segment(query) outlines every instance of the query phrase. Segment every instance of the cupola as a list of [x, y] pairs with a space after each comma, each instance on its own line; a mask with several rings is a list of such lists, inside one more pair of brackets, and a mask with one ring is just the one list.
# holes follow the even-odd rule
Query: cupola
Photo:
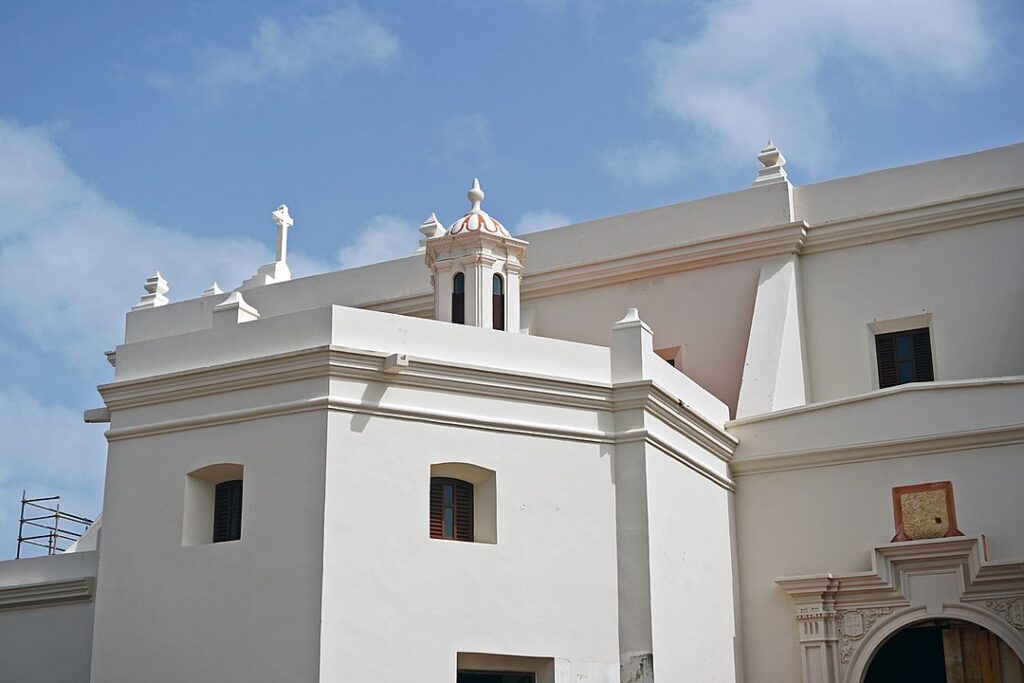
[[521, 272], [525, 263], [528, 242], [513, 237], [503, 225], [481, 208], [485, 196], [478, 179], [474, 179], [467, 196], [471, 210], [449, 226], [445, 234], [425, 240], [426, 264], [431, 269], [435, 300], [435, 318], [442, 321], [508, 331], [519, 332], [520, 316], [519, 290]]

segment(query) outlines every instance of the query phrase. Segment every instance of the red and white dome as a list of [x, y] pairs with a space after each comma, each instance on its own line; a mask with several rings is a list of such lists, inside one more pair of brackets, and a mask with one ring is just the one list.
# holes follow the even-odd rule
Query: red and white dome
[[507, 237], [512, 237], [505, 227], [480, 207], [485, 195], [480, 186], [478, 179], [474, 178], [472, 188], [468, 191], [467, 197], [471, 203], [471, 209], [467, 214], [453, 223], [448, 229], [447, 234], [456, 236], [475, 232]]

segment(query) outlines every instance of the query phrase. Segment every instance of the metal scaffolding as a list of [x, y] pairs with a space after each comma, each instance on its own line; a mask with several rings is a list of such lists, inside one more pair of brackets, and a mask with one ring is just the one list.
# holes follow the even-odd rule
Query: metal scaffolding
[[[28, 499], [24, 490], [21, 501], [21, 513], [19, 523], [18, 542], [16, 558], [20, 559], [23, 544], [45, 548], [48, 555], [60, 554], [83, 535], [93, 521], [89, 519], [68, 513], [60, 509], [60, 496], [56, 496]], [[26, 510], [32, 516], [26, 516]], [[37, 514], [41, 511], [46, 514]]]

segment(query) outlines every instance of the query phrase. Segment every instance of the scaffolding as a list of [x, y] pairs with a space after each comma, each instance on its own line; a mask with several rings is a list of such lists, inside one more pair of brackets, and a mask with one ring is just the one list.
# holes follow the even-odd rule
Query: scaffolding
[[92, 520], [63, 511], [60, 507], [60, 495], [56, 496], [28, 499], [24, 490], [21, 501], [21, 513], [19, 523], [18, 542], [16, 558], [20, 560], [23, 545], [45, 548], [48, 555], [63, 553], [68, 547], [79, 539], [93, 522]]

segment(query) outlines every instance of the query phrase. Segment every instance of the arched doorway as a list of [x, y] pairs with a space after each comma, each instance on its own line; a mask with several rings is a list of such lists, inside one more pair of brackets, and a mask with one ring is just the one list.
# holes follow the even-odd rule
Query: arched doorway
[[992, 632], [978, 625], [960, 620], [938, 619], [916, 623], [903, 627], [887, 639], [873, 655], [862, 683], [901, 683], [911, 681], [918, 683], [1024, 683], [1024, 666], [1011, 648]]

